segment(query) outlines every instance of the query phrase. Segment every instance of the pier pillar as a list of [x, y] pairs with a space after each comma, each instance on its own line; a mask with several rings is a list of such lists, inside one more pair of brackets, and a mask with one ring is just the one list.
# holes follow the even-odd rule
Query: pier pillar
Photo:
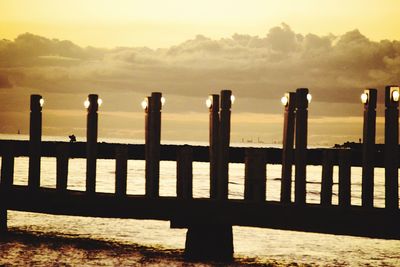
[[307, 88], [301, 88], [296, 90], [296, 118], [295, 141], [295, 203], [298, 205], [306, 205], [306, 162], [307, 150], [308, 114], [308, 98], [309, 92]]
[[332, 204], [332, 198], [333, 176], [333, 167], [334, 151], [329, 149], [323, 150], [322, 169], [321, 190], [321, 198], [320, 202], [322, 206], [331, 206]]
[[222, 200], [228, 200], [228, 192], [229, 170], [229, 151], [230, 139], [231, 117], [232, 93], [230, 90], [221, 90], [221, 96], [220, 100], [221, 102], [220, 106], [219, 123], [219, 136], [218, 169], [218, 182], [217, 199]]
[[400, 90], [399, 86], [387, 86], [385, 89], [385, 108], [386, 106], [385, 115], [385, 165], [385, 208], [390, 209], [398, 209], [398, 185], [399, 187], [398, 178], [399, 152], [398, 148], [399, 144], [398, 140], [399, 136], [398, 132], [399, 130], [399, 121], [398, 123], [399, 113], [398, 109], [399, 103]]
[[339, 182], [338, 189], [338, 205], [341, 207], [346, 208], [351, 206], [351, 162], [352, 160], [351, 155], [351, 151], [348, 149], [341, 149], [338, 153], [338, 178]]
[[42, 124], [42, 108], [44, 101], [41, 95], [31, 95], [30, 102], [30, 125], [29, 148], [29, 165], [28, 182], [28, 186], [30, 190], [35, 190], [40, 187], [41, 151]]
[[87, 112], [87, 130], [86, 153], [87, 161], [86, 168], [86, 193], [95, 193], [96, 189], [95, 190], [96, 184], [96, 175], [97, 153], [97, 149], [98, 127], [98, 109], [100, 101], [97, 94], [90, 94], [86, 103]]
[[265, 149], [247, 148], [245, 151], [245, 182], [244, 199], [248, 201], [255, 202], [264, 202], [266, 199], [266, 164]]
[[146, 126], [145, 135], [146, 142], [145, 146], [146, 160], [145, 166], [146, 178], [145, 193], [147, 197], [155, 198], [159, 196], [159, 177], [160, 155], [161, 124], [161, 111], [163, 100], [161, 92], [153, 92], [148, 99], [148, 104], [145, 110], [146, 114], [145, 122]]
[[206, 102], [207, 106], [209, 109], [209, 146], [210, 168], [210, 198], [215, 199], [217, 196], [217, 191], [218, 185], [217, 187], [218, 175], [218, 162], [219, 140], [219, 95], [214, 94], [210, 95]]
[[68, 180], [68, 176], [69, 154], [69, 148], [70, 144], [66, 143], [62, 143], [62, 144], [57, 145], [56, 150], [57, 150], [56, 169], [56, 188], [57, 190], [62, 192], [66, 191], [67, 187]]
[[233, 260], [233, 255], [234, 251], [233, 244], [233, 234], [231, 225], [194, 225], [189, 227], [187, 233], [186, 237], [185, 250], [185, 258], [191, 260], [204, 260], [221, 261], [228, 262]]
[[8, 229], [7, 222], [7, 209], [0, 206], [0, 236], [5, 233], [7, 233]]
[[0, 202], [0, 234], [7, 232], [7, 207], [6, 203], [7, 199], [3, 194], [7, 194], [7, 189], [13, 185], [14, 167], [14, 160], [13, 147], [11, 144], [7, 144], [3, 149], [4, 152], [2, 156], [1, 172], [0, 187], [0, 196], [2, 196], [2, 200]]
[[295, 98], [296, 94], [293, 92], [285, 94], [281, 101], [285, 108], [284, 113], [284, 117], [283, 138], [282, 142], [283, 146], [282, 151], [282, 156], [281, 189], [281, 194], [280, 198], [281, 202], [286, 204], [291, 202], [291, 195], [292, 173], [293, 156], [294, 150], [293, 151], [294, 143], [295, 116]]
[[127, 190], [127, 176], [128, 150], [127, 146], [126, 146], [121, 145], [117, 146], [115, 150], [116, 158], [115, 183], [115, 190], [116, 196], [121, 197], [122, 197], [126, 196]]
[[177, 153], [177, 198], [184, 199], [191, 199], [193, 196], [193, 155], [192, 157], [193, 152], [192, 147], [188, 146], [189, 145], [185, 145], [179, 149]]
[[363, 139], [362, 160], [362, 207], [373, 207], [374, 194], [374, 162], [375, 144], [376, 122], [376, 115], [377, 89], [368, 89], [363, 92], [361, 99], [364, 105]]

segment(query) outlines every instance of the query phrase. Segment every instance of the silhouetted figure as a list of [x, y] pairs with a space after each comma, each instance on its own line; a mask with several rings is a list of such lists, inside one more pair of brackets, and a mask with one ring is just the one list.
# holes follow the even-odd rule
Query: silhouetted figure
[[73, 133], [72, 135], [69, 135], [70, 141], [71, 143], [76, 142], [76, 137]]

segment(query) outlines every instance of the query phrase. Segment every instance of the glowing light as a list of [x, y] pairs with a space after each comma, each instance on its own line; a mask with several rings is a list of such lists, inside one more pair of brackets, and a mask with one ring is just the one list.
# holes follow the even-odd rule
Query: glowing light
[[236, 99], [234, 95], [231, 95], [231, 103], [234, 104], [235, 100]]
[[283, 106], [287, 106], [288, 104], [289, 99], [288, 98], [287, 96], [283, 96], [281, 99], [281, 102]]
[[364, 105], [365, 104], [368, 102], [368, 94], [367, 93], [363, 93], [362, 95], [361, 93], [361, 101]]
[[44, 99], [42, 97], [39, 101], [40, 106], [43, 107], [44, 103]]
[[161, 97], [161, 105], [164, 106], [166, 101], [167, 100], [163, 97]]
[[312, 95], [308, 93], [307, 96], [308, 103], [311, 103], [312, 97]]
[[89, 108], [90, 104], [89, 100], [87, 98], [84, 102], [84, 106], [85, 108]]
[[97, 101], [99, 108], [101, 106], [103, 102], [101, 98], [100, 97]]
[[208, 99], [207, 97], [206, 104], [207, 108], [211, 108], [212, 106], [212, 100], [211, 95]]
[[400, 88], [398, 87], [391, 87], [392, 91], [393, 89], [392, 94], [392, 99], [393, 101], [398, 102], [399, 100], [400, 94], [399, 90], [400, 92]]
[[145, 111], [147, 109], [148, 105], [148, 99], [146, 98], [141, 102], [141, 106]]

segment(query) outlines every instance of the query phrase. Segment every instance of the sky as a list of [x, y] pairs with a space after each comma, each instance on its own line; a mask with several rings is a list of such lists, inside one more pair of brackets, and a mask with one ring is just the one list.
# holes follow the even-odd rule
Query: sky
[[29, 94], [40, 93], [46, 100], [43, 112], [43, 131], [45, 135], [67, 136], [73, 133], [81, 140], [85, 137], [85, 111], [82, 104], [88, 93], [98, 93], [104, 102], [99, 113], [99, 138], [128, 138], [143, 139], [144, 116], [140, 106], [141, 99], [153, 91], [162, 91], [167, 100], [163, 110], [162, 136], [163, 140], [208, 141], [208, 113], [204, 103], [207, 95], [231, 88], [237, 99], [232, 109], [232, 141], [261, 140], [267, 143], [281, 142], [282, 134], [283, 110], [278, 100], [286, 92], [307, 86], [314, 97], [309, 109], [309, 143], [313, 145], [328, 145], [348, 141], [358, 141], [362, 134], [362, 106], [358, 98], [363, 90], [370, 87], [379, 89], [377, 131], [377, 140], [383, 142], [383, 86], [400, 83], [400, 29], [397, 25], [400, 1], [316, 1], [312, 0], [290, 1], [207, 1], [46, 1], [1, 0], [0, 5], [0, 133], [29, 133]]
[[145, 46], [153, 48], [166, 47], [185, 41], [198, 33], [213, 38], [229, 37], [235, 33], [258, 35], [264, 35], [268, 29], [283, 22], [289, 25], [298, 33], [304, 34], [311, 33], [322, 35], [331, 33], [338, 35], [353, 29], [358, 29], [373, 40], [390, 39], [399, 39], [398, 14], [400, 3], [395, 0], [372, 0], [367, 2], [360, 0], [338, 0], [334, 1], [302, 0], [298, 1], [288, 0], [277, 1], [269, 0], [238, 0], [234, 1], [224, 0], [217, 1], [211, 0], [194, 1], [170, 0], [165, 1], [155, 0], [122, 0], [117, 1], [105, 0], [68, 1], [46, 0], [29, 1], [25, 0], [1, 0], [0, 5], [1, 14], [0, 18], [2, 38], [12, 39], [25, 32], [29, 32], [48, 37], [71, 40], [75, 43], [82, 46], [91, 46], [112, 48], [118, 46]]

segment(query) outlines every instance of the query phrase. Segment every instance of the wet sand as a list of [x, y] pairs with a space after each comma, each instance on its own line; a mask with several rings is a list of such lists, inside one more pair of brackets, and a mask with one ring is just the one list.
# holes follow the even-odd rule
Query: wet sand
[[[0, 252], [1, 256], [0, 261], [0, 266], [25, 266], [29, 265], [40, 266], [144, 266], [249, 266], [287, 266], [287, 264], [275, 262], [262, 262], [256, 258], [236, 258], [232, 263], [206, 262], [193, 262], [184, 260], [184, 251], [180, 249], [166, 249], [162, 247], [153, 247], [134, 244], [124, 244], [99, 240], [70, 236], [63, 236], [58, 233], [51, 233], [27, 232], [16, 229], [12, 229], [5, 236], [0, 237]], [[297, 266], [297, 264], [292, 263], [291, 266]]]

